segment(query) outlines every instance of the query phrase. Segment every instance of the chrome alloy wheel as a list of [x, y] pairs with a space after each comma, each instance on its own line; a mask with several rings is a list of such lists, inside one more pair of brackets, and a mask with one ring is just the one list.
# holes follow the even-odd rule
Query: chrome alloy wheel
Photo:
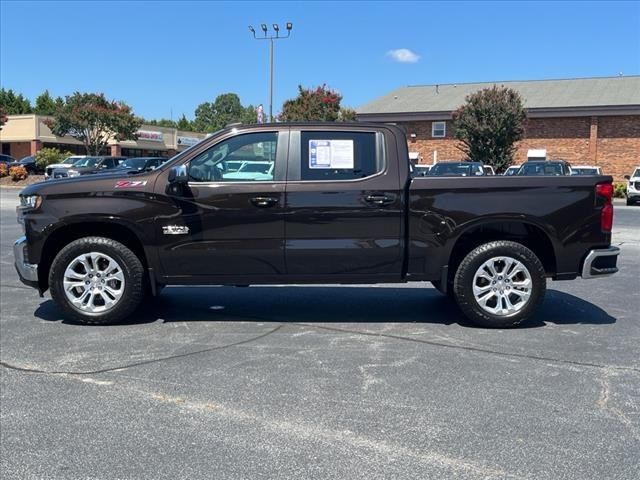
[[482, 264], [475, 273], [473, 280], [473, 293], [476, 301], [483, 310], [493, 315], [504, 317], [514, 315], [527, 305], [533, 288], [531, 275], [528, 269], [519, 261], [513, 258], [505, 256], [491, 258]]
[[125, 285], [124, 273], [121, 267], [112, 257], [100, 252], [89, 252], [81, 255], [72, 260], [67, 267], [64, 274], [63, 285], [66, 297], [76, 308], [86, 313], [95, 314], [106, 312], [114, 307], [123, 296]]

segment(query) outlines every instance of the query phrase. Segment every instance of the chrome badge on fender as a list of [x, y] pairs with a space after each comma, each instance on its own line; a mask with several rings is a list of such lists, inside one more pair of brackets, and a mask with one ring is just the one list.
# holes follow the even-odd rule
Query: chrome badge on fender
[[163, 234], [168, 235], [179, 235], [188, 234], [189, 232], [189, 227], [185, 226], [171, 225], [169, 226], [164, 226], [162, 227], [163, 231]]

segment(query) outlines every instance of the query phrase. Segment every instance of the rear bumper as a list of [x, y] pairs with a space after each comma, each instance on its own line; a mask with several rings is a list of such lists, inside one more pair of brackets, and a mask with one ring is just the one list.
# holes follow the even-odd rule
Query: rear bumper
[[27, 244], [26, 237], [22, 236], [16, 240], [13, 247], [15, 263], [15, 267], [22, 283], [37, 289], [39, 288], [38, 281], [38, 264], [31, 264], [26, 261], [24, 251]]
[[618, 247], [612, 246], [604, 249], [597, 249], [591, 250], [584, 260], [581, 276], [585, 279], [607, 277], [612, 275], [618, 272], [617, 263], [617, 258], [620, 252]]

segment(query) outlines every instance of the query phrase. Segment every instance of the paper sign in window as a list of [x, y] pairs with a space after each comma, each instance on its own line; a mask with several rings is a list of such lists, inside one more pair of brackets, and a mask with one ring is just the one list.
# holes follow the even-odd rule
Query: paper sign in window
[[309, 140], [309, 168], [314, 169], [354, 169], [354, 144], [353, 140]]

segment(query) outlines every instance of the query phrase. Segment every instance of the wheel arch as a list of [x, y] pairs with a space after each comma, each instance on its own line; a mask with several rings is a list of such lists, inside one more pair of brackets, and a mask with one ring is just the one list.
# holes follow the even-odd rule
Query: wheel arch
[[51, 232], [47, 237], [43, 245], [40, 256], [41, 261], [38, 266], [38, 282], [41, 293], [49, 288], [48, 276], [51, 266], [57, 254], [68, 244], [81, 238], [95, 236], [107, 238], [120, 242], [132, 251], [140, 260], [145, 269], [149, 268], [149, 259], [142, 240], [132, 227], [114, 221], [96, 220], [98, 221], [87, 221], [68, 223]]
[[532, 250], [540, 260], [548, 276], [554, 275], [557, 271], [556, 249], [551, 236], [543, 227], [533, 222], [523, 219], [501, 219], [493, 218], [475, 222], [460, 231], [451, 244], [448, 265], [449, 278], [452, 279], [459, 264], [468, 253], [478, 246], [492, 241], [501, 240], [513, 241], [521, 244]]

